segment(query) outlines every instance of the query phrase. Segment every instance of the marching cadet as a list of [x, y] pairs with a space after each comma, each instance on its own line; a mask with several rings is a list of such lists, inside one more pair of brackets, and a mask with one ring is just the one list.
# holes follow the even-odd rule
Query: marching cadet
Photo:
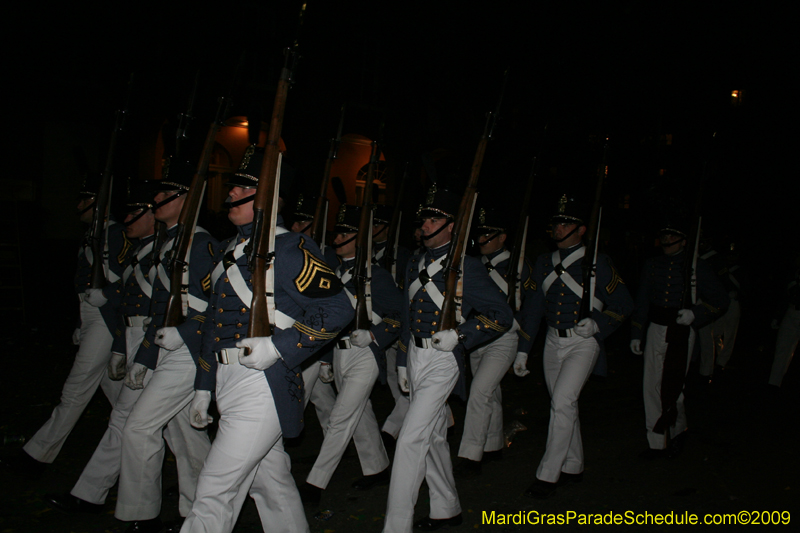
[[774, 359], [768, 384], [773, 387], [779, 388], [790, 365], [796, 348], [800, 339], [800, 255], [796, 255], [792, 266], [794, 270], [793, 274], [790, 278], [786, 287], [786, 311], [778, 326], [777, 319], [773, 323], [774, 328], [778, 329]]
[[432, 188], [420, 213], [426, 252], [410, 258], [404, 278], [404, 296], [410, 307], [402, 314], [400, 343], [398, 353], [398, 379], [401, 390], [410, 393], [410, 405], [398, 437], [394, 458], [384, 532], [411, 532], [414, 510], [423, 479], [427, 481], [430, 493], [430, 515], [412, 525], [417, 529], [432, 530], [462, 523], [461, 510], [453, 476], [447, 434], [447, 398], [459, 383], [459, 392], [463, 397], [463, 351], [485, 342], [507, 331], [513, 324], [513, 315], [504, 297], [489, 277], [484, 266], [475, 258], [465, 257], [463, 263], [463, 285], [462, 316], [467, 317], [474, 309], [475, 315], [457, 328], [439, 331], [445, 279], [442, 267], [450, 245], [454, 219], [461, 198], [450, 191]]
[[[500, 382], [517, 357], [519, 337], [523, 334], [516, 321], [514, 327], [493, 340], [470, 351], [469, 358], [473, 377], [469, 392], [464, 429], [458, 453], [461, 460], [454, 468], [455, 476], [473, 477], [481, 473], [481, 460], [498, 457], [505, 445], [503, 430], [502, 396]], [[481, 255], [480, 259], [502, 296], [507, 299], [509, 286], [507, 275], [511, 253], [505, 246], [507, 231], [505, 219], [497, 210], [481, 208], [478, 215], [477, 240]], [[520, 277], [523, 298], [531, 286], [530, 278], [531, 269], [526, 260]]]
[[[327, 486], [352, 437], [360, 459], [363, 477], [352, 484], [357, 490], [367, 490], [378, 484], [389, 483], [389, 461], [369, 397], [377, 378], [386, 383], [386, 365], [384, 350], [394, 342], [399, 333], [402, 296], [389, 272], [374, 263], [371, 270], [372, 326], [369, 330], [354, 329], [354, 324], [349, 324], [335, 342], [332, 363], [323, 362], [321, 376], [327, 379], [332, 373], [338, 392], [319, 455], [301, 490], [304, 503], [319, 504], [322, 490]], [[342, 204], [335, 228], [334, 248], [343, 263], [335, 269], [353, 308], [356, 308], [354, 271], [357, 239], [362, 207]]]
[[[395, 252], [391, 250], [387, 250], [387, 246], [389, 238], [388, 232], [393, 214], [393, 206], [377, 204], [375, 210], [375, 214], [373, 220], [373, 253], [375, 262], [388, 269], [386, 261], [386, 253], [391, 254]], [[407, 264], [411, 254], [409, 250], [402, 246], [397, 246], [397, 250], [393, 265], [395, 266], [395, 270], [392, 274], [397, 285], [401, 285], [403, 280], [404, 270]]]
[[[687, 423], [684, 405], [683, 389], [685, 376], [689, 366], [697, 328], [703, 327], [724, 312], [728, 304], [727, 292], [714, 273], [703, 260], [698, 258], [695, 269], [697, 303], [684, 309], [685, 262], [694, 260], [693, 254], [686, 251], [688, 223], [683, 221], [674, 213], [670, 213], [667, 220], [660, 225], [659, 240], [663, 254], [647, 260], [643, 269], [632, 320], [631, 351], [638, 355], [644, 354], [644, 369], [643, 388], [647, 435], [649, 448], [639, 456], [646, 459], [677, 455], [682, 449]], [[643, 336], [645, 340], [644, 353], [641, 346]]]
[[221, 417], [219, 429], [200, 476], [196, 499], [181, 531], [223, 533], [232, 531], [248, 491], [254, 499], [265, 531], [300, 533], [309, 529], [298, 491], [290, 471], [290, 460], [283, 448], [282, 437], [297, 437], [303, 426], [303, 381], [299, 366], [338, 334], [352, 319], [353, 311], [338, 278], [321, 258], [316, 243], [301, 234], [287, 231], [279, 214], [275, 240], [274, 270], [275, 328], [272, 337], [247, 338], [252, 289], [251, 275], [244, 250], [249, 242], [253, 224], [253, 203], [264, 152], [249, 150], [238, 172], [231, 182], [229, 219], [237, 226], [237, 235], [223, 242], [215, 258], [216, 265], [212, 274], [213, 292], [203, 328], [202, 357], [198, 363], [192, 413], [193, 425], [203, 428], [210, 420], [207, 413], [213, 390]]
[[[20, 453], [1, 459], [2, 464], [13, 472], [27, 475], [40, 473], [45, 466], [53, 462], [59, 453], [64, 443], [99, 386], [113, 406], [122, 385], [109, 379], [106, 370], [111, 355], [112, 333], [117, 327], [116, 307], [119, 301], [114, 296], [112, 287], [122, 274], [124, 263], [133, 245], [126, 237], [123, 225], [109, 219], [104, 229], [104, 257], [98, 259], [103, 261], [105, 276], [109, 283], [105, 289], [89, 289], [92, 266], [95, 260], [92, 253], [91, 235], [87, 232], [78, 254], [78, 263], [75, 278], [75, 288], [80, 304], [80, 324], [73, 334], [73, 343], [79, 346], [73, 365], [63, 387], [60, 402], [53, 411], [49, 419], [24, 446]], [[100, 183], [100, 175], [87, 176], [79, 194], [78, 215], [81, 222], [91, 225], [96, 209], [96, 198]]]
[[179, 218], [194, 174], [187, 163], [169, 160], [163, 178], [157, 183], [154, 210], [156, 220], [164, 222], [167, 228], [166, 242], [161, 248], [152, 285], [151, 321], [125, 378], [127, 388], [141, 391], [127, 418], [123, 431], [119, 484], [115, 516], [121, 521], [133, 521], [127, 530], [138, 533], [159, 532], [163, 526], [159, 517], [161, 509], [161, 472], [165, 450], [162, 435], [166, 437], [176, 458], [180, 491], [179, 510], [184, 517], [191, 507], [201, 466], [210, 448], [210, 441], [205, 431], [197, 431], [190, 425], [189, 410], [194, 391], [195, 360], [200, 352], [200, 330], [208, 302], [213, 253], [219, 243], [202, 228], [196, 227], [188, 254], [183, 280], [185, 321], [177, 327], [163, 327], [170, 290], [170, 263], [168, 255], [176, 239]]
[[[328, 352], [319, 357], [309, 358], [302, 364], [305, 389], [304, 408], [309, 402], [313, 404], [324, 435], [327, 431], [329, 418], [336, 399], [336, 393], [332, 384], [332, 379], [329, 383], [320, 378], [320, 370], [321, 360], [332, 353]], [[311, 237], [311, 230], [315, 217], [316, 197], [306, 197], [300, 193], [293, 215], [294, 221], [290, 230]], [[340, 261], [333, 247], [318, 243], [319, 247], [323, 252], [323, 257], [332, 269], [339, 265]]]
[[593, 253], [581, 242], [586, 231], [587, 210], [577, 201], [564, 195], [559, 202], [557, 212], [551, 217], [552, 235], [557, 247], [553, 253], [540, 255], [535, 264], [532, 279], [533, 291], [523, 303], [523, 329], [530, 332], [531, 341], [536, 338], [542, 317], [548, 325], [543, 357], [543, 364], [546, 383], [551, 397], [549, 429], [545, 453], [537, 469], [535, 482], [527, 489], [526, 494], [543, 500], [555, 494], [558, 481], [562, 484], [581, 481], [584, 468], [584, 461], [578, 409], [579, 396], [598, 358], [603, 340], [618, 327], [633, 310], [633, 301], [624, 283], [616, 271], [610, 258], [604, 254], [598, 254], [596, 260], [596, 282], [591, 304], [591, 318], [578, 318], [583, 296], [583, 284], [590, 281], [583, 279], [581, 261], [586, 253]]
[[[151, 270], [154, 256], [153, 249], [155, 245], [153, 203], [154, 192], [152, 182], [135, 180], [130, 183], [127, 206], [128, 212], [123, 224], [128, 238], [138, 243], [126, 262], [125, 269], [115, 289], [122, 297], [118, 310], [120, 328], [115, 329], [108, 371], [110, 379], [120, 382], [125, 376], [128, 363], [133, 363], [133, 358], [144, 337], [145, 331], [144, 325], [150, 308], [150, 301], [155, 270]], [[100, 512], [108, 494], [119, 476], [121, 453], [122, 431], [128, 416], [142, 390], [123, 387], [111, 413], [108, 428], [71, 492], [63, 494], [46, 496], [47, 500], [58, 508], [68, 512]], [[169, 441], [168, 428], [164, 434]]]
[[732, 354], [739, 325], [741, 313], [739, 301], [740, 280], [737, 278], [739, 267], [734, 249], [735, 245], [731, 243], [722, 254], [713, 249], [706, 252], [701, 257], [713, 270], [728, 293], [730, 304], [726, 312], [711, 323], [701, 328], [698, 332], [700, 344], [700, 363], [699, 374], [709, 383], [714, 375], [719, 379]]

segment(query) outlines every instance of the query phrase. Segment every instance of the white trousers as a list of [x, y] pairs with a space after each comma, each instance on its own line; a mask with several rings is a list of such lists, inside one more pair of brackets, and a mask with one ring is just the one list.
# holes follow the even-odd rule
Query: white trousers
[[217, 370], [216, 401], [221, 416], [217, 434], [200, 476], [195, 502], [181, 529], [181, 533], [228, 533], [233, 529], [248, 491], [255, 501], [264, 531], [279, 533], [300, 533], [309, 531], [303, 506], [291, 472], [290, 458], [284, 450], [280, 425], [271, 390], [264, 373], [235, 363], [230, 365], [219, 365]]
[[470, 364], [473, 376], [468, 399], [463, 435], [457, 456], [480, 462], [484, 453], [500, 450], [504, 448], [502, 397], [500, 382], [515, 360], [518, 343], [518, 336], [516, 332], [507, 332], [490, 343], [471, 352], [470, 357]]
[[780, 387], [784, 376], [790, 365], [796, 348], [800, 339], [800, 309], [790, 306], [783, 318], [780, 324], [776, 341], [776, 348], [771, 372], [768, 384]]
[[397, 342], [385, 350], [386, 359], [387, 379], [388, 386], [395, 401], [395, 405], [392, 411], [383, 424], [381, 430], [396, 439], [400, 431], [404, 419], [409, 407], [409, 399], [408, 395], [400, 390], [398, 383], [396, 360]]
[[450, 518], [460, 513], [461, 509], [453, 477], [449, 446], [446, 439], [448, 422], [446, 401], [456, 384], [459, 372], [453, 353], [415, 347], [413, 343], [409, 348], [407, 363], [410, 393], [410, 406], [398, 437], [393, 464], [384, 529], [386, 533], [411, 533], [415, 506], [423, 479], [427, 481], [430, 498], [430, 517], [436, 519]]
[[561, 338], [550, 328], [546, 338], [543, 357], [543, 366], [546, 383], [551, 397], [549, 429], [545, 453], [538, 467], [536, 477], [541, 480], [553, 483], [557, 482], [561, 473], [578, 474], [584, 470], [584, 460], [580, 427], [578, 401], [580, 393], [592, 371], [599, 355], [600, 347], [595, 339], [577, 336]]
[[[210, 449], [210, 443], [206, 430], [197, 430], [190, 425], [189, 406], [194, 394], [195, 365], [187, 347], [183, 346], [171, 352], [160, 348], [158, 364], [150, 379], [133, 406], [123, 429], [119, 486], [115, 516], [120, 520], [127, 521], [152, 519], [160, 515], [162, 490], [161, 484], [163, 460], [165, 451], [164, 438], [168, 439], [169, 445], [176, 458], [180, 491], [179, 510], [182, 516], [188, 514], [195, 496], [197, 479], [205, 459]], [[163, 431], [166, 425], [168, 432]]]
[[[118, 480], [120, 469], [122, 445], [122, 432], [129, 415], [140, 395], [143, 390], [132, 390], [127, 387], [123, 386], [110, 416], [108, 427], [95, 451], [72, 490], [70, 494], [91, 503], [103, 504], [110, 490]], [[145, 334], [142, 327], [127, 327], [125, 331], [128, 362], [130, 366]], [[145, 387], [149, 382], [153, 373], [149, 371], [145, 377]]]
[[333, 369], [335, 382], [339, 391], [331, 413], [321, 450], [306, 480], [309, 483], [323, 489], [327, 486], [345, 451], [352, 437], [357, 450], [363, 475], [373, 475], [381, 472], [389, 466], [389, 460], [380, 435], [380, 431], [369, 397], [379, 374], [378, 365], [369, 347], [363, 348], [353, 347], [345, 350], [334, 348]]
[[725, 314], [710, 324], [700, 329], [698, 333], [700, 345], [700, 363], [699, 374], [705, 376], [712, 376], [715, 364], [724, 367], [730, 359], [734, 347], [741, 314], [739, 301], [731, 298], [729, 307]]
[[111, 354], [112, 336], [105, 323], [99, 309], [84, 301], [80, 305], [81, 327], [81, 339], [79, 348], [69, 375], [64, 384], [59, 404], [54, 409], [49, 419], [24, 446], [24, 451], [39, 462], [52, 463], [60, 451], [65, 441], [93, 396], [99, 384], [113, 406], [123, 383], [111, 381], [107, 374], [107, 366]]
[[[649, 447], [653, 449], [665, 449], [667, 444], [665, 435], [654, 433], [653, 429], [662, 413], [661, 386], [664, 360], [668, 344], [666, 340], [667, 326], [652, 323], [648, 326], [644, 356], [644, 369], [643, 392], [646, 420], [647, 435]], [[677, 421], [670, 429], [670, 437], [675, 437], [688, 429], [684, 403], [684, 396], [682, 392], [677, 400]], [[686, 364], [686, 372], [688, 369], [696, 334], [694, 329], [690, 328], [688, 352]]]
[[309, 402], [314, 404], [316, 414], [322, 428], [323, 436], [326, 433], [331, 412], [336, 399], [336, 394], [331, 383], [324, 383], [319, 380], [319, 369], [321, 364], [319, 361], [315, 361], [302, 372], [304, 383], [304, 411], [307, 407]]

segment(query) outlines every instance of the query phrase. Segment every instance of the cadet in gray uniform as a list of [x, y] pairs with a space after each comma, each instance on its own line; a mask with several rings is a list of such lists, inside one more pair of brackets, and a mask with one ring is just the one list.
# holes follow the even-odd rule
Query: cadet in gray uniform
[[[458, 455], [462, 459], [454, 470], [455, 475], [469, 478], [481, 473], [481, 462], [485, 455], [496, 459], [504, 447], [502, 397], [500, 382], [517, 357], [519, 337], [521, 332], [516, 322], [514, 327], [497, 338], [470, 351], [469, 358], [473, 377], [470, 387], [463, 433]], [[507, 237], [506, 220], [497, 210], [481, 208], [478, 214], [477, 241], [481, 254], [480, 259], [502, 296], [508, 299], [508, 284], [507, 275], [511, 253], [505, 246]], [[519, 276], [523, 301], [531, 286], [529, 279], [531, 271], [529, 263], [525, 262]]]
[[[353, 311], [338, 278], [321, 258], [316, 243], [301, 234], [287, 231], [279, 214], [275, 240], [275, 256], [270, 270], [274, 272], [275, 329], [271, 337], [247, 338], [252, 285], [245, 250], [251, 236], [253, 215], [251, 199], [255, 193], [263, 157], [263, 151], [249, 149], [239, 171], [228, 183], [232, 186], [229, 218], [237, 227], [237, 235], [223, 242], [217, 252], [212, 277], [213, 291], [203, 327], [202, 356], [198, 363], [192, 412], [193, 425], [203, 428], [209, 421], [207, 412], [213, 390], [221, 417], [217, 434], [200, 476], [194, 504], [181, 532], [227, 533], [233, 529], [248, 491], [255, 501], [265, 531], [295, 533], [309, 531], [303, 507], [290, 468], [290, 460], [283, 448], [283, 437], [297, 437], [303, 426], [303, 380], [299, 365], [336, 337], [340, 330], [353, 319]], [[247, 356], [243, 348], [251, 349]]]
[[[360, 459], [363, 476], [353, 484], [354, 488], [365, 490], [389, 481], [389, 461], [369, 398], [376, 380], [386, 381], [386, 365], [384, 350], [394, 342], [399, 333], [402, 296], [388, 271], [373, 263], [371, 273], [372, 327], [368, 330], [354, 329], [354, 324], [349, 324], [335, 342], [332, 363], [323, 362], [321, 376], [332, 376], [336, 383], [338, 392], [320, 453], [300, 492], [304, 502], [318, 504], [322, 492], [327, 486], [352, 437]], [[334, 270], [344, 286], [344, 290], [354, 309], [356, 289], [353, 274], [361, 207], [342, 204], [334, 231], [336, 235], [333, 247], [343, 263]]]
[[[533, 291], [523, 304], [522, 328], [530, 333], [531, 341], [536, 338], [541, 320], [545, 318], [548, 327], [543, 356], [545, 378], [551, 398], [550, 419], [546, 449], [536, 473], [536, 480], [525, 493], [541, 500], [555, 494], [557, 482], [581, 482], [584, 468], [584, 461], [579, 419], [578, 398], [599, 356], [602, 342], [608, 335], [618, 328], [633, 309], [633, 301], [623, 281], [614, 268], [610, 258], [604, 254], [598, 254], [596, 261], [596, 282], [592, 297], [591, 318], [579, 319], [579, 311], [583, 297], [583, 284], [590, 281], [583, 279], [581, 264], [584, 255], [591, 252], [581, 242], [585, 232], [588, 209], [574, 199], [564, 195], [559, 202], [556, 214], [550, 218], [557, 250], [551, 254], [543, 254], [537, 259], [532, 277]], [[524, 346], [521, 351], [528, 351], [530, 346]]]
[[442, 264], [449, 249], [454, 219], [461, 197], [446, 190], [432, 189], [420, 214], [427, 251], [410, 259], [404, 281], [404, 297], [410, 306], [402, 315], [401, 336], [398, 353], [398, 379], [401, 390], [410, 392], [410, 405], [398, 437], [393, 464], [384, 532], [411, 532], [414, 510], [423, 479], [427, 481], [430, 493], [430, 515], [412, 525], [418, 529], [431, 530], [461, 523], [461, 509], [453, 476], [447, 434], [447, 416], [446, 401], [451, 392], [459, 385], [457, 392], [464, 396], [463, 367], [463, 351], [490, 340], [512, 327], [513, 314], [504, 297], [489, 277], [484, 266], [475, 258], [465, 257], [463, 264], [463, 295], [461, 312], [464, 318], [474, 312], [474, 316], [456, 328], [438, 332], [445, 279]]
[[[697, 301], [689, 308], [683, 308], [685, 261], [692, 261], [693, 251], [686, 251], [688, 222], [673, 214], [660, 225], [659, 238], [663, 253], [645, 262], [636, 300], [636, 309], [632, 316], [631, 351], [638, 355], [644, 354], [644, 373], [643, 388], [648, 447], [640, 456], [648, 459], [680, 453], [687, 424], [683, 398], [684, 379], [689, 366], [697, 328], [703, 327], [725, 312], [729, 300], [727, 292], [714, 273], [703, 260], [698, 258], [695, 270]], [[644, 351], [641, 344], [646, 331]], [[667, 451], [668, 442], [672, 448]]]
[[155, 218], [167, 225], [167, 240], [161, 248], [153, 282], [151, 321], [125, 378], [125, 385], [132, 390], [143, 389], [130, 412], [123, 430], [119, 484], [115, 516], [122, 521], [132, 521], [128, 531], [139, 533], [158, 532], [162, 527], [160, 517], [162, 492], [161, 475], [165, 450], [164, 428], [177, 464], [180, 490], [179, 511], [182, 517], [188, 513], [194, 498], [197, 478], [211, 444], [207, 434], [192, 427], [189, 418], [189, 405], [193, 397], [195, 364], [200, 352], [200, 337], [198, 331], [202, 325], [210, 291], [210, 275], [213, 253], [219, 243], [201, 227], [195, 228], [182, 285], [187, 286], [183, 308], [186, 320], [176, 327], [163, 327], [166, 308], [170, 292], [170, 265], [167, 255], [174, 245], [178, 227], [177, 223], [194, 173], [187, 163], [171, 160], [162, 179], [156, 183]]
[[[122, 274], [123, 265], [132, 248], [132, 244], [125, 235], [123, 226], [109, 219], [105, 228], [105, 253], [102, 259], [106, 278], [110, 283], [105, 289], [89, 289], [92, 264], [94, 260], [88, 231], [78, 254], [78, 263], [75, 279], [75, 288], [80, 304], [80, 324], [73, 334], [73, 342], [79, 347], [69, 375], [63, 386], [60, 402], [53, 411], [49, 419], [24, 446], [21, 453], [2, 459], [2, 464], [14, 472], [22, 474], [35, 474], [54, 461], [70, 433], [99, 386], [113, 406], [122, 384], [108, 379], [106, 370], [111, 354], [112, 333], [117, 327], [116, 307], [118, 300], [109, 290]], [[79, 194], [78, 215], [83, 223], [91, 224], [95, 210], [95, 200], [100, 183], [98, 175], [93, 175], [86, 180]]]

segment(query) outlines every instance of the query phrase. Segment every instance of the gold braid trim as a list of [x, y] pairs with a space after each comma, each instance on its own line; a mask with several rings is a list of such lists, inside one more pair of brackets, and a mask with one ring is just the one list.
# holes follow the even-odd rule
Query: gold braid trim
[[145, 338], [142, 342], [142, 346], [147, 349], [148, 348], [151, 346], [150, 342], [146, 339]]
[[206, 318], [205, 315], [199, 314], [192, 317], [192, 320], [195, 320], [199, 322], [204, 323]]
[[339, 332], [324, 332], [316, 330], [305, 325], [299, 322], [295, 322], [293, 327], [298, 330], [305, 335], [323, 340], [329, 340], [335, 338]]
[[507, 330], [508, 328], [503, 327], [495, 323], [482, 315], [478, 315], [476, 318], [488, 329], [492, 329], [496, 331], [503, 332]]
[[201, 283], [203, 291], [208, 292], [211, 288], [211, 275], [210, 273], [205, 277], [204, 277]]
[[383, 322], [384, 322], [398, 329], [401, 325], [402, 324], [398, 321], [387, 318], [383, 318]]
[[720, 309], [712, 306], [705, 302], [701, 302], [703, 306], [710, 310], [712, 313], [716, 314], [720, 312]]
[[635, 327], [639, 329], [642, 329], [643, 325], [637, 322], [633, 321], [632, 320], [632, 325]]
[[606, 292], [611, 295], [620, 283], [625, 284], [621, 277], [612, 265], [612, 278], [610, 282], [606, 285]]
[[406, 346], [400, 341], [398, 341], [398, 349], [399, 349], [405, 353], [408, 351]]
[[209, 370], [210, 372], [210, 365], [208, 362], [201, 358], [198, 362], [199, 367], [204, 371], [208, 372]]
[[127, 237], [124, 231], [122, 233], [123, 241], [123, 245], [121, 250], [117, 257], [117, 262], [121, 265], [124, 261], [128, 252], [132, 245], [132, 243]]
[[530, 335], [529, 335], [520, 328], [518, 331], [518, 334], [523, 338], [528, 341], [531, 339]]
[[299, 292], [303, 292], [307, 289], [318, 273], [322, 273], [335, 277], [335, 272], [325, 263], [303, 247], [305, 240], [301, 238], [298, 247], [304, 254], [304, 261], [303, 268], [300, 274], [295, 280], [295, 284]]
[[624, 321], [624, 316], [614, 313], [609, 310], [604, 310], [603, 313], [620, 322]]

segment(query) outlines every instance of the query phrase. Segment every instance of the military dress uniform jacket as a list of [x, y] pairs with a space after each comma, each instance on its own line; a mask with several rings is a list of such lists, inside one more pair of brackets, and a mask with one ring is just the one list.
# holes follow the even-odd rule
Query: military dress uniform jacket
[[[535, 264], [531, 282], [533, 291], [524, 302], [521, 327], [529, 334], [529, 339], [521, 339], [518, 351], [528, 353], [537, 334], [543, 317], [549, 327], [560, 330], [572, 329], [580, 320], [579, 313], [582, 296], [583, 278], [581, 262], [586, 249], [581, 243], [568, 249], [540, 255]], [[622, 279], [616, 271], [610, 258], [604, 254], [598, 254], [596, 264], [595, 304], [592, 308], [592, 318], [600, 329], [594, 336], [601, 348], [605, 338], [620, 326], [633, 310], [633, 300]], [[602, 310], [597, 308], [602, 304]]]
[[[449, 243], [415, 256], [409, 260], [404, 277], [404, 295], [408, 302], [408, 311], [402, 313], [400, 341], [397, 356], [397, 366], [406, 367], [408, 347], [416, 338], [429, 339], [439, 328], [441, 317], [441, 309], [434, 299], [438, 296], [430, 285], [432, 283], [437, 293], [442, 294], [445, 289], [444, 271], [440, 268], [450, 247]], [[511, 328], [513, 323], [513, 314], [505, 298], [488, 275], [485, 267], [475, 257], [465, 256], [464, 261], [463, 284], [462, 317], [471, 317], [457, 327], [464, 337], [463, 348], [470, 349], [491, 340]], [[454, 352], [462, 375], [454, 391], [465, 397], [463, 350], [458, 348]], [[428, 284], [416, 283], [420, 276], [420, 264], [423, 268], [423, 278], [431, 278]]]
[[[123, 274], [124, 266], [135, 244], [128, 239], [124, 230], [124, 225], [110, 219], [106, 226], [105, 248], [107, 255], [105, 259], [105, 272], [106, 278], [109, 283], [103, 290], [103, 294], [109, 301], [99, 309], [108, 329], [113, 333], [117, 327], [117, 310], [120, 300], [116, 292], [119, 280]], [[82, 298], [85, 292], [91, 285], [91, 273], [93, 261], [90, 233], [88, 230], [84, 237], [84, 241], [79, 250], [74, 284], [77, 295]]]
[[113, 333], [112, 352], [125, 354], [127, 350], [126, 345], [125, 328], [130, 317], [137, 316], [146, 317], [150, 310], [152, 283], [156, 276], [155, 270], [151, 272], [153, 260], [153, 247], [155, 243], [155, 234], [142, 238], [126, 260], [122, 276], [113, 288], [114, 297], [120, 300], [117, 309], [117, 326]]
[[[189, 253], [188, 300], [184, 322], [177, 326], [178, 331], [192, 356], [197, 361], [201, 345], [201, 337], [199, 331], [204, 320], [211, 288], [210, 280], [214, 254], [219, 244], [217, 240], [201, 228], [197, 226]], [[170, 293], [169, 286], [170, 266], [165, 255], [172, 249], [177, 232], [177, 224], [168, 230], [166, 242], [162, 245], [158, 263], [155, 267], [155, 278], [153, 282], [151, 321], [147, 328], [145, 336], [135, 357], [135, 362], [143, 365], [152, 370], [156, 368], [158, 362], [159, 348], [154, 342], [157, 330], [163, 327], [165, 312]]]
[[[405, 269], [412, 254], [407, 248], [398, 245], [397, 250], [395, 277], [395, 284], [402, 289], [402, 285], [404, 278]], [[385, 254], [387, 253], [386, 246], [389, 240], [373, 244], [373, 255], [374, 259], [381, 267], [386, 268], [386, 263]], [[388, 268], [387, 272], [391, 272]]]
[[[647, 325], [650, 321], [664, 325], [674, 322], [678, 310], [683, 309], [684, 265], [687, 255], [685, 250], [670, 256], [664, 254], [648, 259], [644, 266], [636, 300], [636, 307], [632, 317], [632, 326], [631, 339], [642, 340]], [[723, 315], [729, 304], [728, 293], [714, 272], [704, 260], [698, 258], [696, 271], [698, 303], [690, 307], [695, 316], [692, 326], [699, 329]]]
[[[504, 248], [487, 255], [482, 255], [480, 259], [492, 279], [495, 283], [504, 298], [508, 299], [508, 284], [507, 275], [511, 252]], [[522, 303], [534, 292], [532, 278], [532, 268], [526, 257], [523, 262], [523, 266], [522, 271], [519, 275], [520, 292]], [[520, 326], [517, 332], [520, 343], [527, 342], [526, 346], [530, 346], [530, 336], [521, 326], [524, 322], [522, 305], [519, 310], [515, 312], [514, 317]]]
[[[339, 280], [329, 266], [323, 261], [318, 247], [309, 237], [298, 233], [287, 232], [276, 235], [274, 268], [276, 317], [271, 319], [277, 323], [271, 339], [283, 359], [264, 371], [274, 399], [284, 438], [296, 437], [302, 429], [304, 387], [300, 364], [334, 339], [353, 318], [353, 310]], [[213, 272], [213, 290], [202, 328], [202, 346], [195, 384], [197, 390], [215, 391], [217, 365], [216, 352], [234, 347], [239, 340], [247, 337], [250, 314], [252, 283], [244, 248], [249, 242], [252, 223], [238, 228], [237, 236], [227, 240], [217, 247]]]
[[[386, 361], [385, 350], [392, 345], [399, 336], [401, 315], [403, 307], [403, 296], [388, 271], [373, 263], [372, 268], [371, 294], [373, 317], [373, 323], [370, 329], [376, 341], [370, 344], [370, 348], [376, 359], [379, 371], [379, 378], [382, 384], [386, 384]], [[341, 267], [336, 268], [336, 273], [342, 281], [349, 298], [355, 295], [356, 288], [352, 275], [352, 270], [354, 266], [354, 259], [343, 260]], [[351, 333], [355, 326], [354, 320], [341, 335], [347, 336]], [[330, 362], [327, 354], [321, 358], [325, 362]], [[355, 308], [355, 300], [351, 299], [351, 304]]]

